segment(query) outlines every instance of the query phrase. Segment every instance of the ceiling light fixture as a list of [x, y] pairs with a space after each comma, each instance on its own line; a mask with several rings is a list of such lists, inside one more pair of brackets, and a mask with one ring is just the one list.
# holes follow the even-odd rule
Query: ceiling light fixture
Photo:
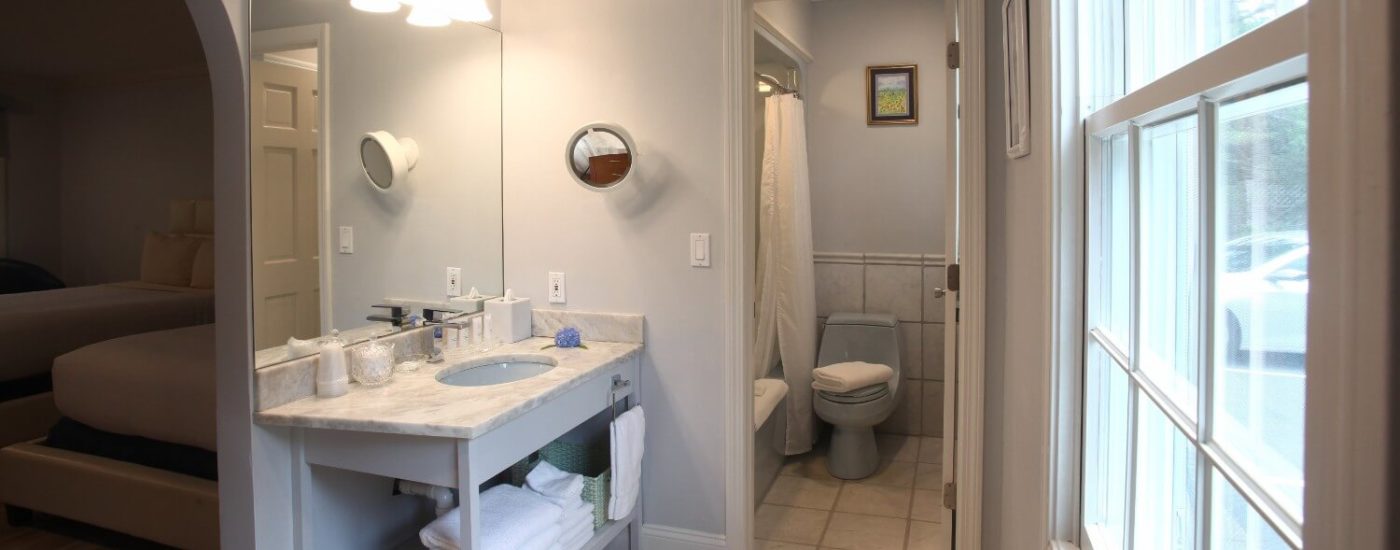
[[449, 25], [452, 20], [444, 9], [441, 3], [424, 0], [417, 0], [414, 4], [412, 10], [407, 18], [407, 22], [412, 25], [423, 27], [441, 27]]
[[398, 11], [400, 8], [399, 0], [351, 0], [350, 5], [354, 8], [363, 11], [375, 13], [392, 13]]

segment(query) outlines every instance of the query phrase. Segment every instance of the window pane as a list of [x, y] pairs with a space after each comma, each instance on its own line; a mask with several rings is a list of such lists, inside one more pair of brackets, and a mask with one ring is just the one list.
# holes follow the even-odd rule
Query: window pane
[[1102, 141], [1100, 173], [1090, 194], [1091, 198], [1089, 232], [1090, 252], [1088, 323], [1108, 335], [1120, 352], [1131, 355], [1131, 210], [1127, 134], [1123, 133]]
[[1307, 84], [1298, 84], [1220, 106], [1218, 115], [1215, 246], [1215, 385], [1213, 409], [1213, 439], [1297, 519], [1301, 518], [1307, 295], [1309, 291], [1307, 213]]
[[1218, 471], [1212, 470], [1212, 497], [1210, 531], [1211, 548], [1238, 550], [1289, 550], [1289, 546], [1278, 534]]
[[1195, 448], [1153, 403], [1139, 392], [1137, 414], [1136, 478], [1133, 535], [1134, 547], [1141, 549], [1182, 550], [1195, 548], [1197, 476], [1197, 453]]
[[1193, 114], [1141, 130], [1140, 189], [1139, 210], [1141, 239], [1140, 256], [1140, 312], [1139, 316], [1140, 368], [1170, 397], [1181, 412], [1193, 419], [1196, 415], [1196, 385], [1200, 360], [1200, 235], [1201, 219], [1198, 153], [1197, 116]]
[[[1128, 91], [1134, 90], [1183, 66], [1222, 45], [1302, 5], [1304, 0], [1126, 0], [1129, 30], [1126, 34], [1128, 57]], [[1098, 29], [1095, 33], [1109, 33], [1108, 29]]]
[[1127, 375], [1096, 342], [1090, 341], [1088, 346], [1085, 397], [1085, 459], [1084, 523], [1094, 540], [1116, 547], [1124, 544], [1127, 503], [1129, 428], [1130, 413], [1129, 396], [1131, 389]]

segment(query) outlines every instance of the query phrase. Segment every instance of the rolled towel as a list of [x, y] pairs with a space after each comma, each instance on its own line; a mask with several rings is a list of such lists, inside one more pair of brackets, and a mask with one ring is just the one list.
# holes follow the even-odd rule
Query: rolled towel
[[[480, 494], [479, 526], [481, 530], [479, 541], [483, 550], [513, 550], [527, 548], [546, 549], [556, 541], [562, 530], [558, 524], [564, 512], [561, 508], [533, 491], [508, 485], [499, 485]], [[424, 527], [420, 532], [420, 540], [427, 548], [456, 550], [460, 548], [460, 508], [455, 508]], [[549, 532], [553, 529], [553, 538], [542, 542], [543, 546], [526, 546], [540, 542], [534, 539]]]
[[547, 461], [542, 460], [526, 477], [525, 486], [537, 493], [547, 498], [563, 509], [568, 509], [580, 501], [584, 484], [583, 476], [562, 471]]
[[812, 386], [814, 390], [838, 393], [850, 392], [854, 390], [889, 381], [893, 377], [894, 371], [887, 365], [858, 361], [838, 363], [812, 370], [813, 381]]

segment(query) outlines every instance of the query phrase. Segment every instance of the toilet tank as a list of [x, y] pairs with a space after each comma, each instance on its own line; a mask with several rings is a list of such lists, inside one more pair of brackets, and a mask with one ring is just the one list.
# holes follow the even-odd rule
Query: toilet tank
[[901, 368], [899, 354], [900, 344], [896, 318], [890, 314], [834, 313], [826, 321], [820, 346], [817, 366], [821, 367], [841, 362], [856, 361], [885, 364], [895, 370], [895, 380], [898, 380]]

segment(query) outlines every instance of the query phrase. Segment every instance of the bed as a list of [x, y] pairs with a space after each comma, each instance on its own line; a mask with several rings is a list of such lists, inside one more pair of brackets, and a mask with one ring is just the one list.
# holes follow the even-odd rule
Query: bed
[[218, 506], [215, 449], [214, 325], [210, 324], [124, 336], [83, 347], [56, 358], [53, 369], [54, 402], [63, 418], [44, 438], [0, 448], [0, 500], [10, 507], [11, 517], [21, 517], [30, 510], [51, 514], [183, 548], [212, 548], [218, 546]]
[[211, 323], [214, 315], [212, 225], [212, 202], [177, 199], [170, 204], [170, 233], [149, 233], [143, 246], [140, 269], [140, 280], [51, 290], [0, 295], [0, 349], [6, 350], [5, 361], [0, 362], [0, 446], [41, 436], [56, 419], [49, 374], [55, 358], [82, 346], [132, 334]]

